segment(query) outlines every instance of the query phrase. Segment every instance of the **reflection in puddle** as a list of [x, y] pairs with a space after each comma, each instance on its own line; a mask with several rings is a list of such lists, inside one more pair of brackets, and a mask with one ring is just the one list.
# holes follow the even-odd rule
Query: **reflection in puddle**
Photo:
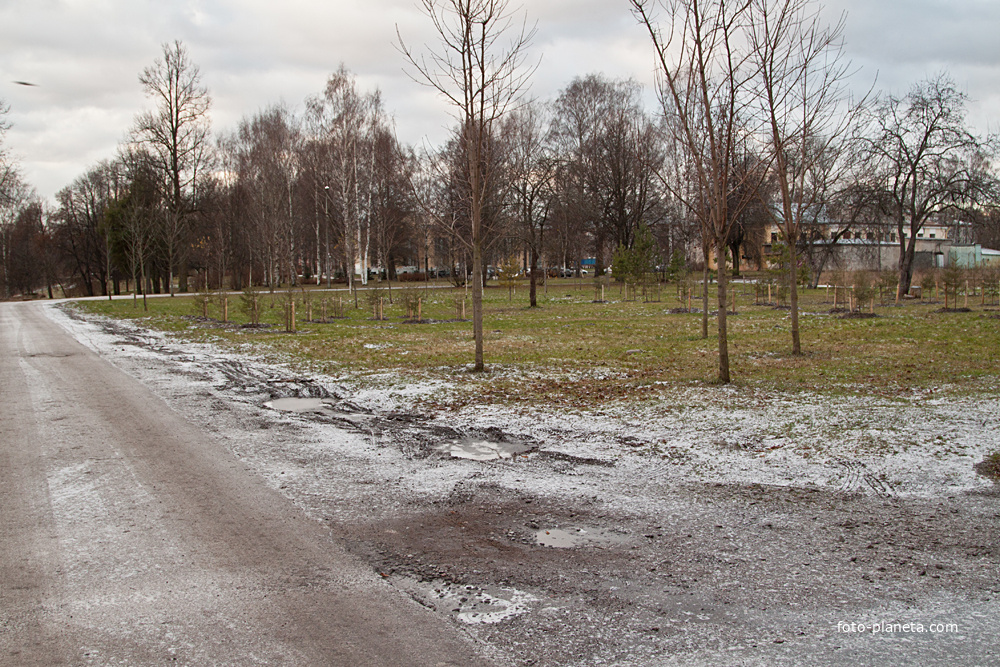
[[579, 546], [618, 543], [624, 541], [624, 536], [606, 531], [595, 529], [578, 527], [563, 529], [557, 528], [543, 529], [535, 532], [535, 541], [541, 546], [557, 548], [571, 548]]
[[510, 458], [516, 455], [530, 451], [532, 447], [523, 443], [511, 442], [496, 442], [480, 438], [464, 438], [447, 441], [437, 447], [438, 451], [446, 453], [455, 458], [460, 458], [478, 461], [485, 461]]
[[331, 407], [327, 399], [317, 398], [302, 398], [292, 397], [290, 398], [281, 398], [265, 403], [265, 406], [279, 411], [302, 412], [324, 412]]
[[570, 548], [578, 545], [584, 540], [587, 531], [583, 529], [579, 528], [568, 531], [554, 528], [547, 530], [540, 530], [535, 533], [536, 540], [539, 545], [558, 548]]
[[290, 397], [274, 399], [263, 404], [264, 406], [275, 410], [296, 413], [315, 413], [339, 419], [356, 422], [372, 419], [371, 415], [341, 411], [334, 408], [334, 403], [324, 398]]

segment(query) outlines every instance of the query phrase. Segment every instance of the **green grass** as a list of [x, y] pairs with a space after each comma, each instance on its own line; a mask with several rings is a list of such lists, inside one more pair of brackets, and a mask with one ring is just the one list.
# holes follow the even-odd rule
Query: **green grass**
[[[715, 319], [710, 319], [709, 338], [701, 339], [701, 315], [668, 313], [680, 305], [671, 286], [664, 288], [662, 303], [627, 302], [620, 297], [617, 286], [608, 290], [606, 303], [594, 303], [590, 284], [552, 280], [546, 295], [539, 290], [539, 308], [527, 308], [527, 286], [520, 286], [512, 302], [505, 289], [490, 287], [485, 294], [485, 352], [490, 374], [466, 377], [466, 390], [453, 397], [450, 404], [493, 401], [574, 405], [581, 401], [635, 399], [655, 395], [662, 388], [713, 382], [718, 365]], [[1000, 311], [976, 305], [971, 312], [940, 312], [942, 303], [909, 301], [904, 305], [877, 308], [874, 319], [845, 319], [829, 312], [833, 305], [824, 290], [804, 290], [800, 298], [803, 356], [791, 356], [789, 311], [753, 304], [753, 286], [738, 286], [737, 314], [729, 317], [730, 361], [734, 384], [765, 390], [894, 395], [936, 392], [975, 393], [996, 391], [1000, 346]], [[148, 314], [130, 301], [86, 301], [77, 308], [120, 318], [142, 318], [145, 324], [193, 340], [209, 340], [226, 345], [251, 345], [262, 354], [301, 362], [335, 375], [392, 371], [401, 375], [453, 377], [471, 364], [474, 352], [471, 322], [455, 322], [457, 289], [422, 290], [425, 323], [406, 323], [401, 306], [385, 304], [386, 321], [375, 321], [362, 293], [358, 310], [345, 292], [335, 292], [333, 297], [345, 299], [345, 318], [327, 323], [299, 323], [295, 335], [283, 332], [282, 292], [263, 293], [263, 322], [273, 325], [268, 329], [223, 328], [216, 323], [195, 321], [196, 307], [192, 297], [150, 298]], [[243, 324], [248, 320], [239, 309], [239, 296], [231, 296], [229, 311], [232, 322]], [[321, 292], [313, 295], [314, 317], [318, 317]], [[305, 310], [299, 293], [298, 316], [304, 320]], [[213, 303], [209, 316], [220, 317], [219, 308]]]

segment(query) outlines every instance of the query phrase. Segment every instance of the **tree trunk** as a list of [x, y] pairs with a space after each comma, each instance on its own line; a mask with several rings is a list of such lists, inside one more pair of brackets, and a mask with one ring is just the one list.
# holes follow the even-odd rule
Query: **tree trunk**
[[709, 281], [709, 250], [707, 246], [703, 246], [703, 253], [704, 266], [703, 271], [703, 290], [702, 299], [703, 303], [702, 314], [702, 339], [708, 339], [708, 319], [709, 289], [708, 285]]
[[793, 238], [789, 238], [788, 246], [789, 248], [789, 276], [791, 329], [792, 341], [792, 354], [797, 356], [801, 354], [799, 323], [798, 298], [797, 286], [798, 270], [797, 239]]
[[913, 262], [915, 251], [915, 240], [916, 234], [911, 232], [910, 238], [902, 238], [900, 242], [899, 275], [899, 280], [896, 298], [897, 302], [902, 300], [903, 296], [909, 292], [911, 286], [913, 270]]
[[720, 244], [718, 275], [718, 321], [719, 383], [726, 384], [730, 382], [730, 375], [727, 332], [727, 312], [728, 308], [727, 297], [727, 283], [725, 267], [725, 246]]
[[538, 260], [537, 253], [532, 249], [530, 252], [530, 270], [529, 307], [537, 307], [537, 275], [538, 271], [537, 266]]
[[472, 293], [474, 338], [475, 344], [475, 355], [474, 372], [481, 372], [485, 370], [483, 350], [483, 278], [481, 241], [478, 237], [479, 229], [479, 221], [474, 219], [473, 262]]

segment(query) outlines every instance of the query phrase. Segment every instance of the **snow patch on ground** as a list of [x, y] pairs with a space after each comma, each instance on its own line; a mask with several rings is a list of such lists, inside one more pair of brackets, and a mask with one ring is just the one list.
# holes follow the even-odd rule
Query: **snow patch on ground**
[[[997, 396], [906, 395], [895, 398], [797, 392], [793, 394], [734, 387], [665, 387], [662, 400], [553, 409], [478, 405], [423, 418], [426, 425], [464, 433], [493, 428], [537, 443], [536, 451], [516, 456], [493, 472], [516, 486], [526, 483], [522, 462], [552, 454], [608, 464], [579, 479], [531, 480], [555, 493], [628, 477], [637, 488], [684, 482], [713, 482], [826, 488], [853, 494], [906, 497], [934, 497], [988, 488], [992, 483], [976, 474], [973, 466], [1000, 447], [1000, 401]], [[69, 315], [61, 309], [51, 308], [49, 313], [83, 343], [114, 361], [170, 356], [193, 376], [214, 384], [225, 381], [221, 363], [272, 379], [302, 377], [302, 371], [286, 364], [265, 363], [239, 351], [222, 350], [210, 344], [178, 342], [169, 335], [140, 328], [142, 323], [116, 322], [111, 333], [96, 324], [98, 317]], [[353, 377], [309, 376], [323, 399], [328, 392], [374, 415], [413, 411], [416, 400], [452, 391], [463, 378], [412, 380], [390, 372]], [[318, 451], [387, 462], [394, 457], [377, 439], [326, 423], [303, 423], [294, 415], [276, 417], [305, 428]], [[415, 466], [401, 483], [443, 489], [465, 470], [462, 462], [436, 461], [430, 466]], [[139, 344], [125, 345], [115, 331], [124, 332]], [[268, 404], [253, 395], [246, 402], [256, 407]], [[450, 452], [448, 440], [440, 441], [438, 451]]]

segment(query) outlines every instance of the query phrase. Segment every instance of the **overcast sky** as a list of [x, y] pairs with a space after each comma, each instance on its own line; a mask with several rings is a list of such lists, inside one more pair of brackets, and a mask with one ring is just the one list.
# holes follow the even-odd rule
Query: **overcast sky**
[[[357, 76], [361, 89], [380, 88], [402, 141], [439, 143], [451, 121], [446, 105], [403, 73], [403, 59], [394, 46], [397, 25], [405, 40], [415, 46], [434, 41], [429, 22], [412, 0], [0, 0], [0, 97], [11, 106], [6, 146], [19, 157], [26, 179], [47, 199], [101, 159], [111, 158], [137, 112], [148, 106], [136, 76], [161, 55], [162, 43], [179, 39], [186, 45], [213, 97], [212, 118], [216, 132], [232, 129], [240, 117], [279, 101], [300, 110], [305, 97], [322, 92], [326, 77], [342, 63]], [[877, 75], [877, 89], [902, 94], [914, 82], [946, 69], [973, 100], [969, 118], [979, 130], [996, 129], [1000, 114], [1000, 3], [995, 0], [829, 0], [824, 10], [834, 22], [847, 11], [846, 49], [858, 70], [857, 87], [867, 88]], [[626, 0], [524, 0], [524, 9], [539, 29], [531, 50], [542, 60], [532, 82], [532, 96], [548, 100], [576, 76], [599, 71], [613, 77], [632, 77], [648, 85], [652, 80], [652, 53], [647, 40], [629, 13]], [[29, 81], [37, 87], [18, 86], [13, 81]]]

